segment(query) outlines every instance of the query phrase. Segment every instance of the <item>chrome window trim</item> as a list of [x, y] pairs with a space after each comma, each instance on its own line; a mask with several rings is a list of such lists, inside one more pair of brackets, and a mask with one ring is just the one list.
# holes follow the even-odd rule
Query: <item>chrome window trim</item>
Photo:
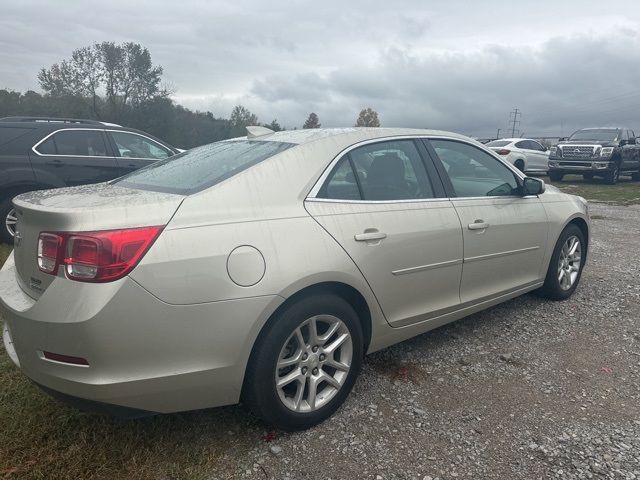
[[[114, 158], [113, 156], [105, 155], [73, 155], [51, 154], [42, 154], [35, 149], [55, 134], [64, 131], [92, 131], [103, 132], [106, 130], [102, 128], [64, 128], [53, 131], [47, 135], [35, 144], [31, 149], [36, 155], [43, 157], [64, 157], [87, 158]], [[107, 146], [105, 142], [105, 147]]]
[[446, 202], [450, 200], [449, 198], [445, 197], [418, 199], [379, 200], [364, 200], [342, 199], [331, 199], [312, 197], [308, 197], [304, 201], [323, 203], [333, 203], [356, 204], [393, 204], [400, 203], [398, 204], [415, 203], [442, 202]]
[[325, 169], [314, 185], [305, 199], [305, 201], [336, 203], [373, 204], [414, 203], [453, 200], [470, 200], [510, 198], [537, 198], [539, 197], [530, 195], [522, 197], [514, 196], [494, 196], [472, 197], [443, 197], [424, 199], [378, 200], [364, 200], [330, 199], [318, 198], [317, 195], [338, 162], [347, 154], [351, 151], [361, 146], [388, 141], [412, 139], [411, 140], [421, 139], [430, 140], [448, 140], [460, 142], [479, 149], [484, 152], [489, 154], [521, 180], [527, 177], [512, 165], [502, 159], [494, 152], [481, 144], [481, 148], [474, 142], [459, 138], [439, 135], [432, 136], [428, 135], [400, 135], [383, 137], [361, 141], [347, 147], [338, 153]]
[[146, 160], [157, 161], [162, 159], [138, 157], [120, 157], [105, 155], [72, 155], [50, 154], [44, 154], [37, 151], [37, 147], [48, 140], [51, 137], [57, 133], [64, 131], [87, 131], [110, 132], [117, 132], [140, 136], [170, 152], [169, 156], [164, 158], [168, 158], [176, 154], [172, 150], [165, 146], [145, 135], [139, 133], [120, 130], [101, 128], [62, 128], [51, 132], [30, 148], [37, 155], [43, 157], [65, 157], [88, 158], [120, 158], [132, 160]]

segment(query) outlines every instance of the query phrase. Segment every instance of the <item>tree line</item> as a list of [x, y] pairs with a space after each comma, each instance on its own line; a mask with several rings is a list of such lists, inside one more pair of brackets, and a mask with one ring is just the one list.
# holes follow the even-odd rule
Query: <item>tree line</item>
[[[148, 132], [180, 148], [188, 148], [228, 138], [245, 135], [247, 125], [262, 125], [275, 131], [284, 129], [275, 118], [269, 123], [261, 123], [256, 115], [240, 104], [235, 106], [227, 119], [216, 117], [210, 112], [193, 111], [178, 104], [169, 97], [173, 91], [162, 83], [163, 68], [152, 63], [150, 52], [139, 44], [129, 42], [118, 45], [113, 42], [103, 42], [75, 50], [70, 57], [47, 68], [42, 68], [38, 74], [38, 81], [43, 94], [30, 90], [23, 93], [0, 88], [0, 117], [11, 116], [41, 116], [91, 119], [120, 124]], [[369, 107], [361, 111], [354, 126], [380, 127], [380, 123], [377, 112]], [[317, 113], [311, 112], [301, 128], [319, 128], [321, 124]]]

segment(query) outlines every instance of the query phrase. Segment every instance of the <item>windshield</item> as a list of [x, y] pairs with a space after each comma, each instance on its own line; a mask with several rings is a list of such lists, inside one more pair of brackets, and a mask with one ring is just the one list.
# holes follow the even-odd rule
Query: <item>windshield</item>
[[614, 141], [619, 137], [620, 130], [614, 129], [586, 129], [584, 130], [580, 130], [576, 132], [569, 137], [569, 140], [573, 141], [578, 140], [607, 141], [605, 142]]
[[487, 147], [503, 147], [509, 145], [511, 142], [512, 141], [496, 140], [486, 144]]
[[267, 141], [231, 140], [218, 142], [192, 149], [181, 154], [154, 163], [145, 168], [138, 170], [115, 181], [112, 183], [125, 187], [187, 195], [206, 189], [246, 169], [295, 145], [296, 144]]

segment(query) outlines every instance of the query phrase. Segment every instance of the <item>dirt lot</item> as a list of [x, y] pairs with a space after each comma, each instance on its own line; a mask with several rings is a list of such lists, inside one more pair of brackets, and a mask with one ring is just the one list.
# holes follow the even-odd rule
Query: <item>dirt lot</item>
[[270, 431], [240, 406], [127, 421], [80, 413], [49, 399], [23, 377], [0, 349], [0, 478], [143, 478], [354, 479], [425, 479], [640, 478], [640, 206], [592, 205], [593, 233], [589, 260], [577, 293], [568, 302], [547, 302], [530, 294], [367, 357], [354, 392], [334, 418], [307, 432], [291, 434]]

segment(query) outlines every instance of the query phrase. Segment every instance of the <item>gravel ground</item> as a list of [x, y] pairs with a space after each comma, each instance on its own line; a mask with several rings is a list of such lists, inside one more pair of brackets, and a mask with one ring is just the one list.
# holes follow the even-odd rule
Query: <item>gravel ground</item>
[[240, 424], [231, 421], [225, 473], [211, 472], [211, 478], [231, 477], [313, 479], [317, 478], [426, 479], [475, 478], [504, 479], [559, 478], [568, 479], [593, 478], [640, 479], [640, 213], [640, 206], [622, 207], [595, 204], [590, 208], [594, 218], [590, 257], [579, 288], [568, 302], [548, 302], [530, 294], [367, 357], [361, 377], [344, 407], [330, 420], [312, 430], [292, 435], [262, 431], [262, 436], [246, 433]]
[[[304, 479], [478, 479], [589, 478], [640, 479], [640, 206], [591, 205], [593, 231], [589, 259], [579, 289], [567, 302], [549, 302], [529, 294], [367, 357], [353, 393], [333, 418], [309, 431], [290, 434], [270, 431], [240, 406], [185, 413], [124, 422], [80, 414], [46, 398], [17, 375], [5, 373], [13, 392], [7, 403], [17, 394], [16, 408], [42, 405], [36, 416], [23, 416], [35, 433], [32, 441], [52, 445], [42, 451], [21, 436], [1, 452], [14, 452], [0, 478], [109, 478]], [[45, 428], [49, 422], [62, 432], [56, 436]], [[123, 466], [117, 475], [110, 472], [119, 461]], [[126, 446], [119, 448], [114, 439]]]

